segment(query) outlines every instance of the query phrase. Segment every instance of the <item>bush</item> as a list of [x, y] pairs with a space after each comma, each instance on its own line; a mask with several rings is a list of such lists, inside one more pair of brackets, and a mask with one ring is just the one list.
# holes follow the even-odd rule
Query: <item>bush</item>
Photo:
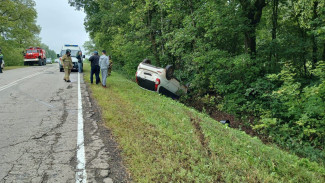
[[255, 129], [259, 130], [263, 133], [268, 135], [278, 143], [287, 148], [297, 152], [298, 154], [305, 155], [312, 157], [317, 154], [318, 158], [311, 158], [311, 159], [324, 161], [325, 157], [325, 153], [317, 150], [313, 152], [311, 151], [311, 147], [317, 148], [323, 150], [325, 143], [325, 113], [324, 109], [325, 103], [325, 89], [324, 64], [322, 61], [315, 70], [312, 71], [317, 78], [316, 84], [312, 84], [305, 86], [298, 82], [295, 76], [294, 71], [290, 65], [285, 65], [281, 72], [282, 73], [269, 75], [268, 77], [270, 81], [279, 82], [279, 81], [283, 83], [279, 88], [275, 90], [268, 96], [272, 102], [270, 108], [266, 108], [262, 113], [261, 119], [257, 125], [255, 125]]
[[23, 55], [22, 53], [23, 49], [16, 47], [15, 48], [15, 44], [12, 44], [11, 41], [1, 41], [0, 39], [0, 43], [2, 51], [2, 52], [4, 56], [5, 65], [8, 66], [12, 66], [23, 65]]

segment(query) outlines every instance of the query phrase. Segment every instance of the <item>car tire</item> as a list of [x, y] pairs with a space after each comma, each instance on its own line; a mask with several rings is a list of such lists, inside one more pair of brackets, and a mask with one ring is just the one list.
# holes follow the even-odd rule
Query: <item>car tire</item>
[[141, 62], [143, 63], [152, 65], [151, 64], [151, 60], [147, 59], [145, 59]]
[[171, 65], [167, 65], [166, 68], [166, 79], [169, 80], [173, 78], [174, 71], [174, 67]]
[[26, 62], [24, 62], [24, 66], [30, 65]]
[[63, 72], [63, 68], [60, 68], [60, 72]]
[[39, 59], [38, 64], [38, 66], [42, 66], [42, 61], [43, 60]]

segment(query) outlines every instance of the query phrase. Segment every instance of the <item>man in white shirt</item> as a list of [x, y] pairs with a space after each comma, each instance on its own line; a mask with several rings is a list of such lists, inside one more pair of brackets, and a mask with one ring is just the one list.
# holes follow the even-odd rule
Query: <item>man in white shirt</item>
[[102, 78], [102, 85], [105, 89], [106, 87], [106, 80], [108, 72], [109, 62], [109, 58], [110, 57], [106, 56], [106, 52], [107, 51], [103, 50], [99, 60], [99, 65], [101, 70]]

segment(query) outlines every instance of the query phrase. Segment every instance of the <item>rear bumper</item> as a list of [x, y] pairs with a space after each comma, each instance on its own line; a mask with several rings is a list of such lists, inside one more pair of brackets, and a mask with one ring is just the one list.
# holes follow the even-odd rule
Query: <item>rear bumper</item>
[[37, 59], [24, 59], [24, 62], [38, 62], [39, 61], [38, 57]]

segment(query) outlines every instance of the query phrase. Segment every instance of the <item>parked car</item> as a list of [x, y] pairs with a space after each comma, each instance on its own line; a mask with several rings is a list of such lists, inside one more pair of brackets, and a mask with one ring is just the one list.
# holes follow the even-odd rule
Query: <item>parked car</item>
[[52, 64], [52, 59], [51, 58], [47, 58], [46, 63]]
[[187, 87], [183, 85], [181, 85], [179, 81], [175, 78], [173, 77], [174, 69], [172, 65], [168, 65], [166, 68], [162, 68], [151, 65], [151, 61], [147, 59], [146, 59], [140, 63], [137, 69], [136, 76], [136, 81], [139, 86], [145, 89], [157, 92], [169, 97], [175, 98], [179, 98], [182, 94], [183, 95], [187, 93]]
[[4, 69], [5, 63], [3, 59], [2, 61], [1, 68]]

